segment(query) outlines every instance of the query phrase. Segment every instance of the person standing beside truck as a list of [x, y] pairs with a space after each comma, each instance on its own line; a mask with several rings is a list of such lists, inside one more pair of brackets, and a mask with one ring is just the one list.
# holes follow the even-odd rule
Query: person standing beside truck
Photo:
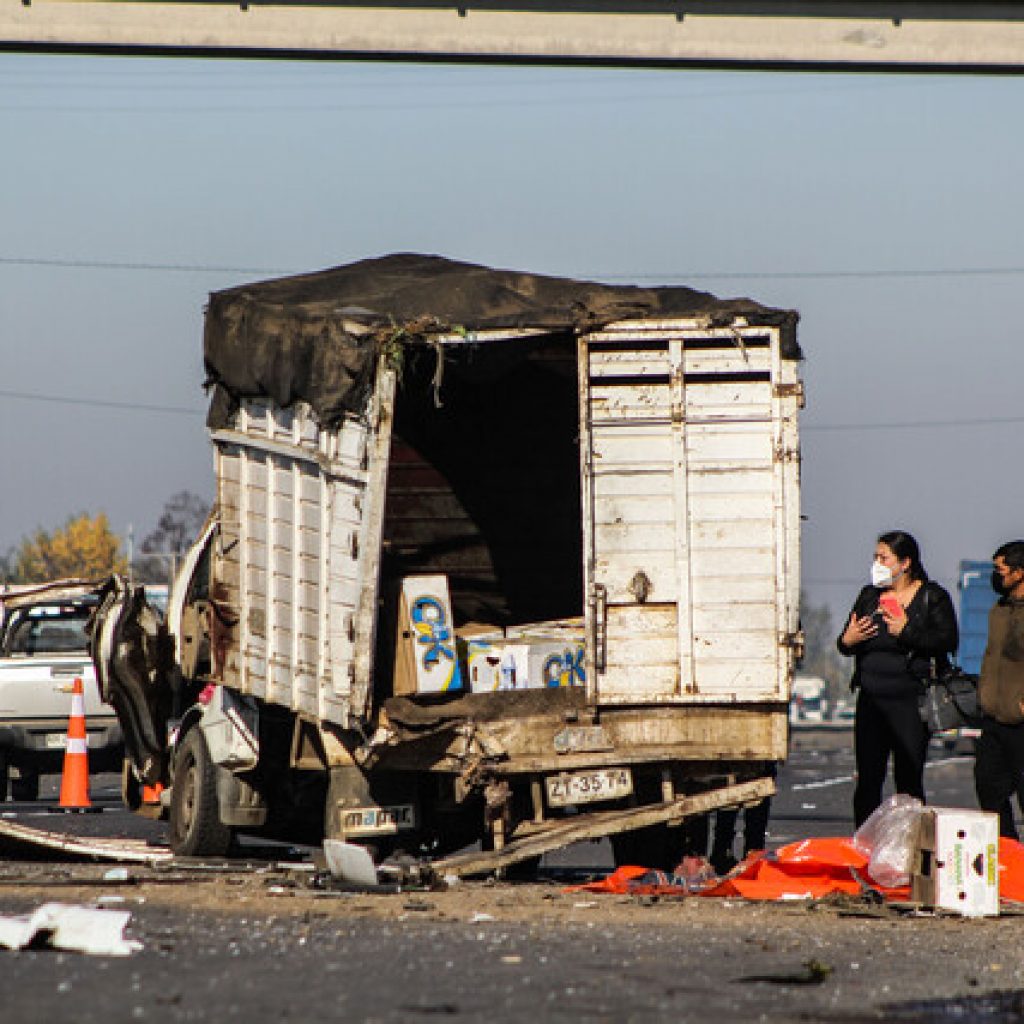
[[[708, 858], [718, 876], [726, 875], [738, 862], [733, 852], [736, 836], [736, 827], [740, 811], [738, 807], [716, 810], [711, 852]], [[757, 803], [743, 809], [743, 844], [742, 855], [744, 859], [751, 854], [765, 849], [771, 808], [771, 797], [766, 797]], [[778, 764], [773, 762], [765, 767], [765, 775], [777, 779]]]
[[857, 778], [853, 801], [855, 823], [858, 828], [880, 804], [890, 756], [893, 761], [895, 791], [925, 800], [923, 776], [929, 737], [917, 707], [923, 680], [948, 664], [948, 657], [959, 645], [955, 610], [949, 594], [942, 586], [930, 580], [922, 564], [919, 545], [909, 533], [897, 529], [879, 536], [871, 569], [871, 584], [861, 589], [837, 645], [840, 652], [856, 660], [851, 686], [857, 693], [854, 737]]
[[1000, 597], [989, 613], [988, 635], [979, 675], [978, 697], [983, 716], [976, 748], [975, 785], [979, 806], [984, 811], [998, 812], [1000, 819], [1000, 836], [1018, 839], [1010, 798], [1015, 793], [1019, 794], [1024, 777], [1024, 540], [1015, 540], [1002, 545], [993, 556], [992, 587]]

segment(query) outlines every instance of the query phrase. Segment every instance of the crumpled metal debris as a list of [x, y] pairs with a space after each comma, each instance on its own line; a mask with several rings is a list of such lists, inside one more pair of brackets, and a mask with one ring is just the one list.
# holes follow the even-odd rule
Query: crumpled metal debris
[[14, 950], [36, 947], [59, 949], [98, 955], [127, 956], [142, 949], [142, 942], [124, 938], [123, 932], [132, 915], [127, 911], [105, 910], [58, 903], [46, 903], [30, 914], [14, 916], [0, 916], [0, 946]]

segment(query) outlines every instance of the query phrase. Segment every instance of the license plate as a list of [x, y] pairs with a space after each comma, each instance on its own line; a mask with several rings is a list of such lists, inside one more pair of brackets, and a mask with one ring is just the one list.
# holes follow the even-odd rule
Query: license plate
[[569, 806], [599, 801], [610, 800], [629, 795], [633, 792], [632, 772], [627, 768], [617, 768], [585, 772], [569, 773], [549, 777], [545, 780], [549, 805], [553, 807]]
[[416, 827], [415, 805], [394, 805], [396, 806], [354, 808], [344, 811], [342, 818], [342, 830], [348, 836], [357, 836], [393, 834], [401, 830], [412, 829]]
[[[67, 743], [67, 737], [66, 733], [47, 733], [44, 738], [44, 744], [47, 749], [66, 749]], [[87, 734], [86, 739], [87, 746], [92, 746], [93, 742], [93, 734]]]

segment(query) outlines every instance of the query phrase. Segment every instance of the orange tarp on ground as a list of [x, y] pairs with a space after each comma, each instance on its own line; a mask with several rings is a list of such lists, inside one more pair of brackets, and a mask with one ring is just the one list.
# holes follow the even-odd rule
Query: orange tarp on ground
[[[769, 853], [761, 852], [751, 855], [726, 877], [692, 887], [678, 877], [638, 866], [627, 866], [618, 869], [602, 881], [571, 887], [568, 891], [604, 892], [646, 895], [667, 895], [736, 896], [753, 900], [772, 900], [821, 897], [835, 893], [858, 895], [868, 888], [880, 893], [887, 899], [904, 900], [909, 899], [909, 887], [886, 888], [875, 883], [867, 873], [868, 858], [847, 838], [812, 838], [788, 845]], [[1000, 839], [1000, 896], [1007, 900], [1024, 901], [1024, 845], [1012, 840]]]

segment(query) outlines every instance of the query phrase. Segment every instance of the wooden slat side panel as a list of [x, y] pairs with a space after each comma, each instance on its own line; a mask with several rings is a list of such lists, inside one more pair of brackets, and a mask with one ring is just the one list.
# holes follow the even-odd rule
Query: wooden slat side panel
[[218, 503], [221, 515], [222, 553], [216, 564], [217, 581], [230, 606], [239, 610], [238, 645], [227, 657], [224, 680], [242, 692], [346, 726], [351, 719], [350, 693], [354, 647], [350, 632], [360, 587], [358, 544], [351, 541], [361, 528], [366, 475], [364, 466], [366, 429], [361, 419], [350, 417], [335, 432], [322, 429], [304, 405], [281, 409], [259, 402], [245, 402], [227, 439], [217, 440]]

